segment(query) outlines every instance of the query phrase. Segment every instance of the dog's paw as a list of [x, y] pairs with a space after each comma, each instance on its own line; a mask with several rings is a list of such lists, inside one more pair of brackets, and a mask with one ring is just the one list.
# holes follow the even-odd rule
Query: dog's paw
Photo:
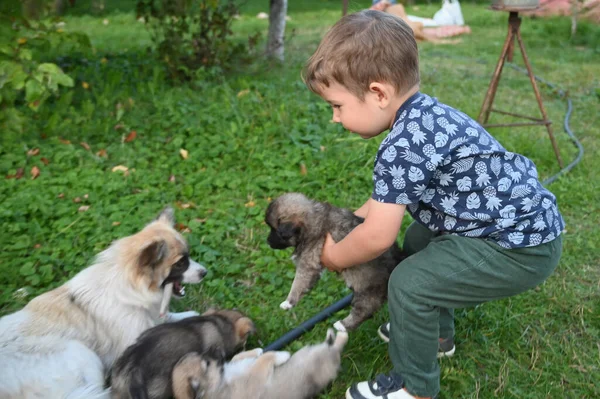
[[337, 320], [333, 325], [333, 326], [337, 331], [342, 332], [347, 332], [347, 330], [344, 325], [343, 325], [341, 321]]
[[275, 364], [277, 366], [281, 365], [285, 363], [289, 360], [291, 356], [290, 352], [284, 351], [278, 351], [277, 353], [276, 351]]
[[281, 309], [288, 310], [292, 308], [293, 308], [294, 305], [293, 305], [286, 300], [279, 305]]

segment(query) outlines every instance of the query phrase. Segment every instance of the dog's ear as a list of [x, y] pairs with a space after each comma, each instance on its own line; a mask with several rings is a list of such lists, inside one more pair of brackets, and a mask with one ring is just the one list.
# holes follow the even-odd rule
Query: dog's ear
[[169, 206], [166, 206], [157, 217], [155, 220], [161, 222], [166, 223], [172, 226], [176, 225], [175, 224], [175, 217], [173, 208]]
[[167, 243], [163, 240], [159, 240], [150, 242], [143, 247], [140, 253], [138, 260], [138, 264], [140, 268], [149, 267], [154, 268], [160, 264], [164, 261], [167, 255], [168, 251]]
[[255, 333], [256, 330], [253, 322], [250, 318], [246, 317], [242, 317], [236, 320], [234, 324], [237, 337], [239, 337], [241, 342], [245, 342], [249, 335]]
[[299, 233], [301, 229], [301, 227], [300, 223], [286, 222], [281, 224], [277, 227], [277, 231], [280, 237], [284, 239], [289, 239], [293, 237]]

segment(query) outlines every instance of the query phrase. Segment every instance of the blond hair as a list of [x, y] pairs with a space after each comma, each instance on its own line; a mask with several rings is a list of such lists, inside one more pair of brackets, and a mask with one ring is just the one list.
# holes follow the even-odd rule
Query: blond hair
[[302, 74], [303, 81], [311, 91], [320, 94], [323, 86], [328, 87], [331, 82], [337, 82], [362, 100], [372, 82], [377, 82], [391, 84], [399, 94], [403, 94], [419, 83], [418, 47], [412, 30], [402, 19], [379, 11], [366, 10], [342, 17], [323, 38], [315, 53], [308, 60]]

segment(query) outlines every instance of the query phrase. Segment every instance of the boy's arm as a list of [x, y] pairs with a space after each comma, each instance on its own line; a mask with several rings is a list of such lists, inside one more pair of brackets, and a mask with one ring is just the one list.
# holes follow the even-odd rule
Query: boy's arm
[[395, 241], [399, 232], [406, 207], [405, 205], [382, 203], [370, 198], [364, 206], [368, 206], [368, 213], [365, 221], [354, 229], [339, 243], [335, 243], [329, 233], [322, 251], [321, 261], [324, 266], [331, 270], [337, 271], [372, 260], [387, 250]]
[[360, 207], [355, 211], [354, 210], [354, 214], [360, 217], [365, 218], [366, 218], [369, 210], [369, 199]]

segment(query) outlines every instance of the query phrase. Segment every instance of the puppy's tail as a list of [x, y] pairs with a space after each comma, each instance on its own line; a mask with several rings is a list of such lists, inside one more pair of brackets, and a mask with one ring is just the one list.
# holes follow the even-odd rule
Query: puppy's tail
[[103, 387], [95, 385], [91, 385], [79, 388], [70, 393], [65, 399], [110, 399], [111, 397], [110, 389], [104, 389]]

